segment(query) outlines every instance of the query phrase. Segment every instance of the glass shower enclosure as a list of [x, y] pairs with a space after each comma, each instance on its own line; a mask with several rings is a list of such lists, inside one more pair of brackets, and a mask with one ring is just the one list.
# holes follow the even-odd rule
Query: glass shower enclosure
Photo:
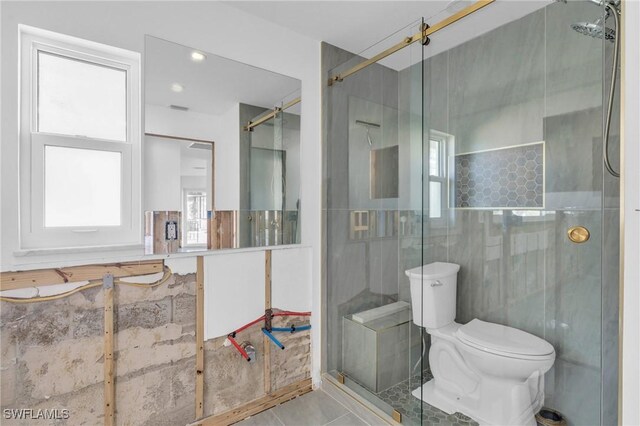
[[[587, 0], [564, 3], [540, 3], [529, 12], [473, 38], [464, 37], [464, 19], [452, 26], [445, 37], [457, 39], [447, 50], [437, 46], [443, 41], [435, 35], [428, 46], [418, 43], [325, 88], [324, 204], [325, 226], [325, 374], [404, 424], [474, 424], [464, 413], [448, 414], [423, 402], [411, 393], [432, 377], [429, 365], [429, 333], [413, 324], [408, 269], [438, 261], [459, 264], [455, 321], [463, 325], [475, 318], [524, 330], [553, 344], [556, 354], [555, 364], [545, 375], [545, 405], [562, 413], [570, 425], [617, 424], [617, 355], [619, 204], [618, 181], [603, 168], [603, 127], [614, 43], [574, 31], [571, 25], [606, 17], [604, 9]], [[418, 31], [419, 20], [358, 55], [324, 43], [322, 55], [327, 80]], [[613, 164], [618, 165], [617, 109], [614, 104], [610, 150]], [[568, 232], [576, 229], [588, 231], [588, 241], [573, 243]], [[445, 11], [424, 21], [435, 23], [449, 14]], [[482, 10], [486, 17], [497, 4]]]

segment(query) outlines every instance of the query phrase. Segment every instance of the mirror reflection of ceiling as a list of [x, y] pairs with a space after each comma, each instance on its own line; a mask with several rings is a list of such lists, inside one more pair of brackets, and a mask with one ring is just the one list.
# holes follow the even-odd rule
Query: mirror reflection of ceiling
[[211, 161], [211, 147], [204, 143], [183, 141], [179, 141], [180, 145], [181, 171], [181, 176], [207, 176], [207, 166]]
[[187, 108], [194, 112], [217, 115], [227, 112], [234, 104], [243, 103], [270, 109], [293, 96], [298, 96], [295, 92], [300, 90], [300, 80], [201, 51], [147, 35], [145, 43], [145, 103], [166, 107], [174, 106]]

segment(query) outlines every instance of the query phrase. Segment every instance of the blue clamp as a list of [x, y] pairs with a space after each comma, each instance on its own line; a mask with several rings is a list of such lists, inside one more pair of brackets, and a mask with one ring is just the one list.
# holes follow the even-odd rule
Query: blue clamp
[[297, 327], [294, 325], [291, 326], [286, 328], [275, 328], [277, 327], [272, 328], [272, 331], [284, 332], [288, 332], [293, 333], [297, 331], [302, 331], [311, 329], [311, 325], [306, 325]]

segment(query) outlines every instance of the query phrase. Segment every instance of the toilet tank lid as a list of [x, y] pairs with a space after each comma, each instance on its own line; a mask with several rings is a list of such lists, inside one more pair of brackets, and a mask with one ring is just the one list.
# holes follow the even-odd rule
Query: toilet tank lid
[[405, 272], [408, 277], [412, 278], [437, 279], [442, 278], [456, 274], [460, 270], [460, 265], [452, 263], [439, 262], [436, 262], [410, 269]]
[[543, 339], [519, 329], [498, 324], [482, 321], [478, 319], [474, 319], [457, 330], [456, 334], [459, 339], [472, 345], [481, 347], [491, 352], [495, 352], [515, 355], [544, 356], [554, 353], [554, 349], [552, 345]]

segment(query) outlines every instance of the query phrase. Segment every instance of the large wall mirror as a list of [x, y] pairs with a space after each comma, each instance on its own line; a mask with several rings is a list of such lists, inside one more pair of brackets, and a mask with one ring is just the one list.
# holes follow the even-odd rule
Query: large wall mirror
[[300, 242], [300, 81], [296, 79], [147, 35], [145, 42], [145, 114], [144, 171], [145, 253], [162, 253], [295, 244]]

